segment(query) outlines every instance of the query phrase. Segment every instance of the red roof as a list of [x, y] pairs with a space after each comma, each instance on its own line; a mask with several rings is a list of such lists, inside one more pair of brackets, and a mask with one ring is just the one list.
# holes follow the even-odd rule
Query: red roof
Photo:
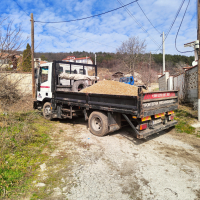
[[73, 60], [77, 58], [74, 56], [67, 56], [67, 57], [62, 60], [68, 60], [73, 59]]
[[48, 63], [46, 61], [40, 61], [40, 64]]
[[77, 60], [88, 59], [92, 59], [89, 57], [82, 57], [80, 58], [76, 58], [73, 60]]

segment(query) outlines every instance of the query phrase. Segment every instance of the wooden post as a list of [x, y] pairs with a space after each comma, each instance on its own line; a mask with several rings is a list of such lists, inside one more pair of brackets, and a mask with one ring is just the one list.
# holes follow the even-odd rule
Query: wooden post
[[[200, 121], [200, 49], [198, 52], [198, 121]], [[200, 0], [198, 0], [198, 24], [197, 35], [197, 39], [200, 40]]]
[[36, 97], [35, 90], [35, 78], [34, 63], [34, 24], [33, 13], [31, 13], [31, 52], [32, 68], [32, 97], [34, 98]]

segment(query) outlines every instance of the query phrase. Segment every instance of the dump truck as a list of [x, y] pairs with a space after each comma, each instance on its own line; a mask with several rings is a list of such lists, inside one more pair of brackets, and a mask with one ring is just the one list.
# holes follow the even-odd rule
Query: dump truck
[[[122, 95], [115, 95], [92, 93], [85, 93], [69, 91], [69, 89], [73, 85], [65, 85], [61, 84], [60, 75], [60, 67], [66, 65], [70, 65], [70, 73], [73, 65], [78, 65], [82, 67], [84, 72], [84, 68], [95, 68], [95, 75], [97, 78], [97, 66], [95, 65], [76, 63], [59, 61], [55, 61], [47, 63], [41, 65], [39, 71], [37, 85], [37, 99], [33, 105], [35, 109], [42, 109], [44, 117], [50, 120], [54, 118], [63, 119], [71, 119], [74, 117], [84, 117], [88, 122], [88, 126], [91, 133], [97, 136], [102, 136], [120, 129], [124, 121], [133, 129], [133, 135], [139, 139], [144, 138], [174, 126], [178, 123], [174, 118], [174, 110], [178, 109], [178, 91], [168, 91], [144, 92], [140, 86], [138, 89], [138, 96]], [[44, 80], [43, 74], [46, 74], [45, 81]]]

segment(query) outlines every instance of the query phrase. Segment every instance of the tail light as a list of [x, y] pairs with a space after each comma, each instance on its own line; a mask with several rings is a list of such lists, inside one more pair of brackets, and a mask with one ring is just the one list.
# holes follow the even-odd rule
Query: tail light
[[169, 117], [169, 121], [173, 120], [174, 119], [174, 115], [170, 115]]
[[140, 124], [139, 126], [139, 130], [142, 130], [147, 129], [147, 123], [143, 123], [145, 124]]

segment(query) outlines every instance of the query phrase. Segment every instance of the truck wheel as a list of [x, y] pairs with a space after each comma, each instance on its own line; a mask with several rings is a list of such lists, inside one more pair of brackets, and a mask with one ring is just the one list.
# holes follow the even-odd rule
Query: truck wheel
[[45, 119], [51, 120], [52, 119], [51, 116], [51, 103], [50, 102], [46, 102], [43, 107], [43, 115]]
[[83, 89], [87, 87], [87, 82], [82, 80], [78, 80], [80, 81], [75, 81], [72, 87], [72, 91], [74, 92], [78, 92]]
[[97, 112], [95, 111], [90, 114], [88, 122], [90, 131], [91, 131], [91, 133], [97, 136], [101, 137], [107, 134], [108, 132], [108, 118], [104, 113], [100, 112]]

